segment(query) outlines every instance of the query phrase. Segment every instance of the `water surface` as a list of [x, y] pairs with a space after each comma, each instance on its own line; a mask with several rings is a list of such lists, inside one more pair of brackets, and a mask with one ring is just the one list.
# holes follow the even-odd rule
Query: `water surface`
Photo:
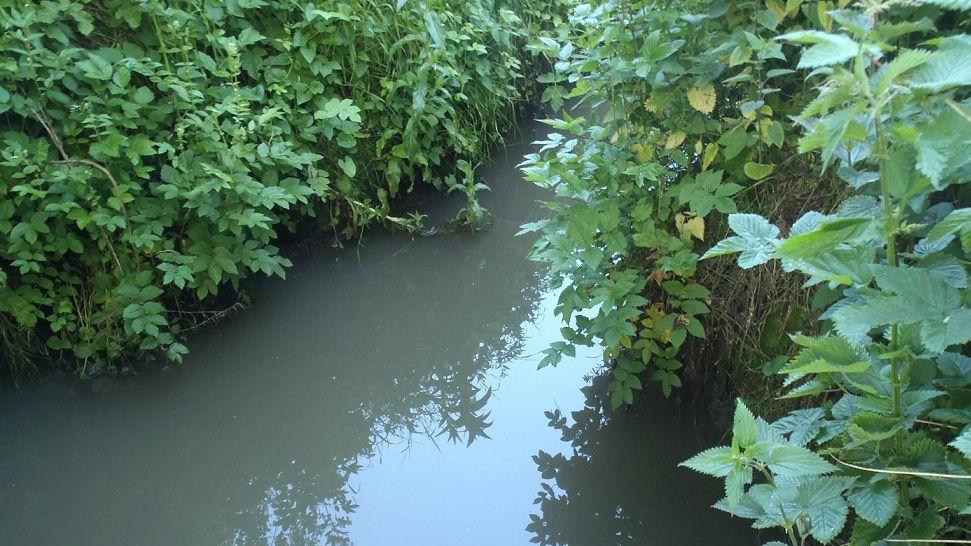
[[[19, 389], [0, 389], [0, 544], [196, 544], [517, 545], [535, 542], [578, 546], [711, 544], [756, 544], [752, 532], [708, 507], [719, 495], [718, 484], [675, 467], [677, 462], [719, 438], [667, 404], [653, 399], [627, 412], [607, 412], [598, 353], [590, 348], [554, 369], [537, 370], [538, 352], [558, 337], [560, 324], [551, 314], [556, 296], [545, 287], [542, 268], [526, 260], [531, 241], [514, 235], [520, 224], [542, 217], [541, 192], [522, 181], [516, 166], [536, 135], [531, 125], [479, 172], [494, 189], [482, 199], [496, 215], [494, 226], [478, 234], [450, 233], [414, 238], [404, 234], [369, 233], [362, 245], [298, 258], [286, 281], [266, 280], [255, 287], [252, 309], [193, 336], [184, 366], [82, 384], [49, 377]], [[443, 224], [459, 203], [446, 198], [427, 207], [431, 224]]]

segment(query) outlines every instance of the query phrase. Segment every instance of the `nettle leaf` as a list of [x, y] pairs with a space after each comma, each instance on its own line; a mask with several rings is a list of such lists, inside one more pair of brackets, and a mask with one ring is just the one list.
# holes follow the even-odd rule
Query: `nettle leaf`
[[799, 335], [792, 339], [798, 345], [804, 347], [783, 369], [781, 373], [802, 375], [812, 373], [859, 373], [867, 370], [870, 365], [866, 355], [852, 345], [845, 339], [835, 335], [812, 337]]
[[821, 408], [808, 408], [810, 409], [796, 410], [791, 412], [786, 416], [772, 423], [772, 428], [784, 434], [789, 434], [789, 441], [797, 445], [804, 446], [814, 439], [822, 429], [824, 423], [825, 413]]
[[757, 421], [754, 415], [747, 407], [741, 399], [737, 399], [732, 428], [734, 442], [735, 442], [743, 449], [748, 447], [754, 444], [758, 441], [760, 429]]
[[854, 483], [855, 478], [841, 477], [818, 477], [799, 487], [796, 502], [800, 510], [810, 518], [809, 533], [817, 540], [824, 544], [829, 542], [838, 535], [845, 525], [848, 513], [848, 504], [841, 494]]
[[887, 481], [879, 481], [867, 485], [855, 491], [849, 495], [848, 500], [858, 515], [868, 521], [880, 527], [887, 525], [895, 513], [899, 504], [899, 491], [895, 485]]
[[971, 10], [971, 0], [921, 0], [922, 3], [931, 4], [939, 6], [947, 9], [958, 10]]
[[725, 478], [725, 498], [730, 505], [737, 505], [740, 501], [744, 493], [745, 486], [753, 482], [753, 469], [739, 461], [737, 461], [733, 469]]
[[952, 234], [959, 233], [962, 247], [966, 252], [971, 252], [971, 208], [963, 208], [952, 211], [935, 225], [928, 233], [927, 240], [931, 242], [939, 241]]
[[961, 434], [948, 444], [961, 452], [966, 458], [971, 459], [971, 426], [968, 426], [963, 430]]
[[815, 68], [842, 63], [856, 56], [860, 48], [859, 44], [849, 37], [841, 34], [834, 34], [818, 31], [807, 30], [788, 33], [777, 37], [775, 39], [801, 44], [813, 44], [808, 49], [804, 50], [797, 66], [799, 68]]
[[891, 62], [884, 66], [879, 74], [879, 78], [876, 89], [878, 93], [882, 93], [901, 76], [910, 71], [922, 65], [932, 58], [935, 53], [927, 50], [906, 50], [894, 58]]
[[866, 292], [857, 301], [847, 301], [830, 313], [837, 331], [853, 343], [866, 344], [869, 331], [877, 327], [893, 324], [919, 324], [923, 345], [935, 352], [942, 352], [949, 346], [962, 343], [971, 340], [971, 309], [962, 307], [959, 290], [951, 286], [937, 275], [927, 269], [881, 266], [872, 266], [877, 283], [883, 292]]
[[749, 268], [768, 262], [773, 256], [780, 232], [778, 228], [759, 215], [751, 214], [731, 214], [728, 219], [729, 227], [738, 235], [729, 237], [719, 242], [702, 256], [702, 259], [736, 253], [740, 253], [738, 260], [738, 265], [743, 268]]
[[697, 472], [716, 477], [726, 477], [734, 469], [737, 456], [734, 452], [731, 447], [723, 446], [708, 449], [683, 462], [679, 465], [693, 470]]
[[837, 469], [814, 452], [804, 447], [792, 444], [775, 447], [758, 458], [765, 463], [773, 473], [781, 477], [790, 477], [815, 476], [829, 473]]
[[965, 35], [956, 35], [942, 40], [940, 49], [924, 62], [920, 68], [912, 73], [909, 83], [910, 87], [921, 90], [937, 93], [959, 86], [971, 85], [971, 36]]
[[789, 259], [804, 259], [822, 255], [831, 251], [841, 244], [854, 239], [864, 233], [872, 220], [868, 218], [835, 218], [823, 221], [816, 230], [803, 234], [790, 237], [780, 244], [777, 250], [777, 254], [780, 258]]

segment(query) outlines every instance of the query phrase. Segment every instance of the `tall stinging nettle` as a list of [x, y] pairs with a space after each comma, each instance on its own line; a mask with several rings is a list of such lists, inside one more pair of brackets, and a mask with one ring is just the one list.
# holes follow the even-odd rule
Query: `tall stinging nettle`
[[[747, 213], [729, 216], [733, 235], [711, 247], [704, 258], [739, 253], [738, 264], [746, 269], [777, 259], [787, 271], [800, 272], [832, 302], [821, 317], [829, 327], [821, 336], [794, 336], [801, 349], [783, 369], [786, 398], [815, 396], [819, 405], [794, 411], [772, 424], [753, 415], [740, 400], [737, 405], [731, 446], [710, 448], [682, 464], [694, 470], [725, 479], [725, 497], [715, 507], [754, 521], [753, 528], [782, 527], [791, 546], [831, 542], [843, 532], [850, 544], [951, 542], [969, 544], [971, 504], [971, 360], [966, 343], [971, 339], [971, 291], [967, 290], [971, 247], [971, 210], [967, 185], [971, 177], [971, 35], [958, 33], [971, 4], [968, 0], [870, 1], [828, 13], [838, 30], [788, 32], [776, 40], [805, 46], [797, 67], [806, 69], [819, 94], [795, 120], [803, 129], [800, 152], [818, 151], [823, 169], [834, 168], [855, 192], [833, 214], [807, 213], [785, 235], [765, 218]], [[933, 32], [935, 21], [951, 32]]]

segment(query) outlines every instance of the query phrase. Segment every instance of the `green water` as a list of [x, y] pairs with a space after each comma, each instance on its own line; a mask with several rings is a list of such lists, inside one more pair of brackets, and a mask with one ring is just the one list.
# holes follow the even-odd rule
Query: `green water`
[[[707, 507], [719, 496], [718, 484], [676, 467], [676, 463], [718, 439], [717, 432], [697, 425], [687, 410], [651, 398], [629, 412], [606, 412], [600, 361], [596, 350], [582, 351], [556, 368], [537, 370], [538, 352], [558, 337], [559, 321], [551, 315], [556, 295], [545, 287], [542, 269], [525, 259], [532, 241], [514, 235], [520, 224], [541, 218], [540, 192], [521, 180], [517, 167], [538, 127], [529, 126], [479, 174], [494, 189], [482, 199], [496, 217], [493, 228], [475, 234], [446, 232], [426, 237], [370, 232], [361, 246], [300, 257], [285, 281], [268, 280], [255, 287], [253, 308], [194, 335], [184, 366], [84, 384], [50, 376], [18, 389], [0, 389], [0, 544], [163, 545], [269, 544], [444, 545], [523, 546], [531, 541], [578, 546], [627, 545], [758, 545], [753, 533], [738, 522]], [[429, 223], [441, 226], [460, 204], [447, 198], [428, 206]]]

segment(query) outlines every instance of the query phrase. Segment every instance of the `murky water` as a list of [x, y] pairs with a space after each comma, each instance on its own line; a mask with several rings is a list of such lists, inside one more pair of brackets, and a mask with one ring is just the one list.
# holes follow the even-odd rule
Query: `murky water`
[[[753, 534], [738, 522], [707, 507], [719, 496], [718, 484], [676, 467], [677, 462], [718, 438], [659, 400], [646, 403], [629, 412], [606, 412], [597, 353], [590, 349], [552, 369], [537, 370], [538, 352], [558, 336], [559, 324], [551, 312], [555, 296], [544, 288], [542, 269], [526, 260], [530, 241], [514, 235], [520, 224], [540, 218], [539, 192], [521, 180], [516, 166], [535, 136], [532, 125], [480, 173], [494, 189], [483, 201], [497, 215], [494, 227], [478, 234], [448, 233], [420, 238], [371, 232], [362, 246], [300, 258], [286, 281], [266, 280], [255, 291], [256, 303], [249, 311], [195, 335], [184, 367], [82, 385], [49, 378], [18, 390], [0, 390], [0, 544], [127, 544], [190, 545], [243, 544], [471, 545], [569, 544], [575, 546], [630, 545], [757, 544]], [[431, 223], [443, 223], [459, 203], [445, 199], [428, 208]]]

